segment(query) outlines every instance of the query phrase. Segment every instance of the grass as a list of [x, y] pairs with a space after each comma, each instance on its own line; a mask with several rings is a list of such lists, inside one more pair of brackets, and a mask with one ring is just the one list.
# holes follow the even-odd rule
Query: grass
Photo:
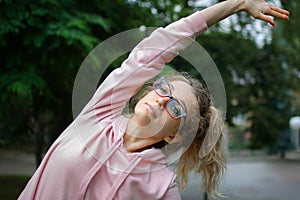
[[0, 199], [7, 200], [16, 200], [22, 191], [28, 181], [30, 177], [31, 176], [23, 175], [0, 175], [0, 183], [1, 181], [0, 188]]

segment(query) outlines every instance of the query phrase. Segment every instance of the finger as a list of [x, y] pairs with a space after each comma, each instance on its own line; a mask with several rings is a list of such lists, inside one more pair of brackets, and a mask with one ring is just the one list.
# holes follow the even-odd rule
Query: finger
[[279, 8], [280, 7], [271, 6], [271, 9], [275, 11], [289, 16], [290, 15], [289, 11]]
[[269, 13], [265, 13], [268, 14], [277, 18], [284, 19], [289, 19], [289, 15], [290, 13], [286, 10], [281, 9], [277, 7], [271, 7], [271, 11], [270, 9]]
[[268, 16], [263, 13], [261, 13], [261, 15], [257, 18], [259, 19], [269, 23], [270, 24], [274, 27], [275, 25], [275, 23], [272, 17]]

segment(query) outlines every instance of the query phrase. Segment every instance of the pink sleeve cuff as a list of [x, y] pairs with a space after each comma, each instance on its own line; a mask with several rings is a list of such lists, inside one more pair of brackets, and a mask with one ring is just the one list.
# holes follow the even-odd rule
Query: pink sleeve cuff
[[199, 11], [198, 11], [194, 13], [185, 18], [186, 21], [187, 19], [187, 22], [191, 25], [193, 30], [195, 34], [196, 35], [200, 34], [202, 32], [206, 31], [208, 28], [207, 24], [204, 17], [203, 17], [201, 12]]

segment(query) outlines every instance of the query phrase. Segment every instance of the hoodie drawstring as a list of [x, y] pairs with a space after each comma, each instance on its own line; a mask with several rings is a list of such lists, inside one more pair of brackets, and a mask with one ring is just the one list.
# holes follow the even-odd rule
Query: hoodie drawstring
[[123, 172], [122, 171], [116, 180], [115, 180], [113, 185], [106, 198], [104, 199], [108, 200], [112, 200], [114, 198], [115, 194], [118, 190], [120, 186], [124, 181], [127, 177], [138, 164], [141, 160], [142, 158], [140, 156], [136, 156], [129, 164]]
[[89, 184], [98, 171], [100, 170], [103, 165], [111, 156], [120, 146], [122, 144], [122, 140], [121, 138], [115, 142], [112, 148], [107, 151], [94, 165], [89, 171], [81, 184], [78, 197], [78, 200], [80, 200], [84, 199]]

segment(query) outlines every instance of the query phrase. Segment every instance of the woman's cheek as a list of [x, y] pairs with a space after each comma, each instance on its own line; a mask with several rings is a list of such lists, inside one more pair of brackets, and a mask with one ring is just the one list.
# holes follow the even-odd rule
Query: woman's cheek
[[149, 124], [150, 124], [151, 120], [151, 119], [147, 110], [147, 109], [139, 105], [138, 104], [135, 108], [134, 117], [137, 124], [137, 125], [141, 126], [145, 126]]

